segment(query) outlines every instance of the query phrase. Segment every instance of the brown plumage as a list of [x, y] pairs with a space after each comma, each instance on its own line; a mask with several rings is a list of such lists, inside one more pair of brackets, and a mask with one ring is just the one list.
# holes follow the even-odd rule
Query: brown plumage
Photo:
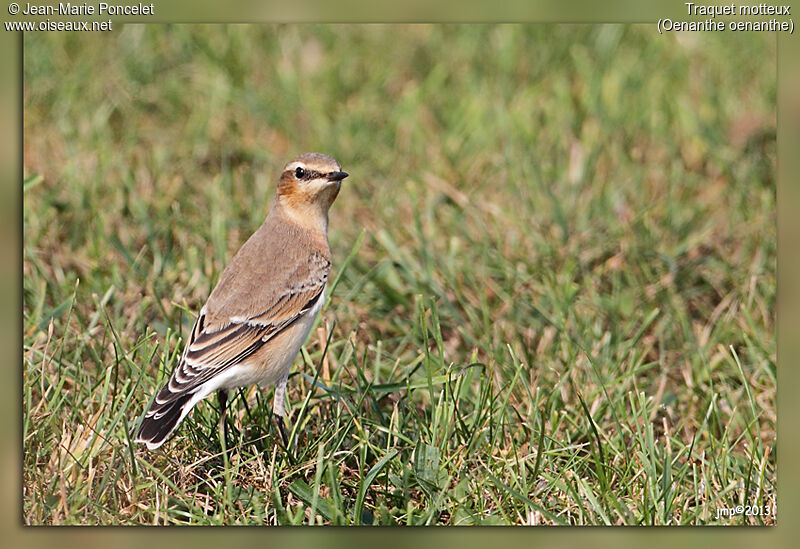
[[347, 175], [333, 158], [319, 153], [306, 153], [286, 164], [278, 186], [276, 198], [264, 222], [240, 249], [223, 272], [197, 319], [181, 358], [167, 383], [157, 394], [141, 423], [135, 441], [144, 443], [151, 449], [159, 447], [199, 401], [215, 391], [219, 393], [223, 422], [228, 389], [254, 384], [276, 384], [273, 411], [285, 442], [283, 425], [285, 389], [289, 370], [323, 302], [330, 266], [330, 251], [327, 238], [327, 214], [340, 189], [341, 182]]

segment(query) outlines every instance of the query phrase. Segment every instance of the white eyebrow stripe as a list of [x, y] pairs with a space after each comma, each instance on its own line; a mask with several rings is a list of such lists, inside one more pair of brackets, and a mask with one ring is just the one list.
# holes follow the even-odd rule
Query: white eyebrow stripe
[[319, 176], [323, 176], [328, 173], [332, 171], [341, 171], [341, 167], [333, 166], [329, 167], [321, 166], [314, 167], [304, 163], [300, 161], [294, 161], [287, 165], [284, 171], [293, 171], [300, 167], [307, 171], [312, 172], [316, 172]]

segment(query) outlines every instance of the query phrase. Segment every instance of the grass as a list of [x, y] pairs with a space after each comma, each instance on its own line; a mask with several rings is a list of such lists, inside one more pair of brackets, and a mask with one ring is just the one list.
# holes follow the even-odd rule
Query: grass
[[[27, 33], [24, 42], [23, 516], [26, 524], [695, 524], [774, 524], [776, 520], [776, 358], [775, 37], [757, 34], [656, 36], [651, 26], [241, 26], [125, 25], [111, 34]], [[231, 456], [220, 453], [215, 400], [202, 402], [167, 445], [150, 453], [128, 438], [150, 398], [173, 369], [194, 318], [227, 261], [265, 216], [279, 171], [288, 158], [311, 149], [332, 154], [351, 174], [330, 214], [334, 283], [324, 310], [290, 376], [287, 404], [293, 462], [278, 447], [270, 422], [271, 390], [244, 389], [230, 403]], [[766, 515], [717, 517], [717, 509], [739, 505], [769, 506]]]

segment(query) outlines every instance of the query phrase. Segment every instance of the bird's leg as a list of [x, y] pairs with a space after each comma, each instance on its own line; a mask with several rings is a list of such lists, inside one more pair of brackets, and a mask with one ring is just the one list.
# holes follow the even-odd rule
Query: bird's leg
[[286, 433], [284, 417], [273, 413], [273, 417], [276, 424], [282, 440], [284, 446], [288, 451], [288, 437]]
[[219, 429], [220, 443], [224, 451], [226, 451], [228, 447], [227, 421], [226, 423], [228, 392], [226, 389], [219, 389], [217, 393], [220, 409], [220, 421]]
[[288, 375], [275, 384], [273, 408], [273, 417], [280, 433], [285, 449], [288, 453], [289, 440], [285, 430], [284, 415], [285, 415], [284, 406], [285, 394]]

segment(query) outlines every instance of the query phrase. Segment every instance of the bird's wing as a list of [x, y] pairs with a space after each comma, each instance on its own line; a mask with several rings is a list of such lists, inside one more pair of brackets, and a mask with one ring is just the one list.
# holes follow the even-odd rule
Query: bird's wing
[[227, 323], [210, 327], [206, 325], [206, 307], [202, 310], [195, 324], [181, 359], [168, 382], [157, 395], [155, 404], [162, 405], [195, 390], [207, 381], [232, 366], [241, 363], [256, 352], [266, 343], [314, 308], [323, 295], [330, 265], [327, 261], [321, 262], [317, 261], [314, 269], [306, 269], [305, 277], [288, 286], [266, 309], [246, 317], [232, 316]]

